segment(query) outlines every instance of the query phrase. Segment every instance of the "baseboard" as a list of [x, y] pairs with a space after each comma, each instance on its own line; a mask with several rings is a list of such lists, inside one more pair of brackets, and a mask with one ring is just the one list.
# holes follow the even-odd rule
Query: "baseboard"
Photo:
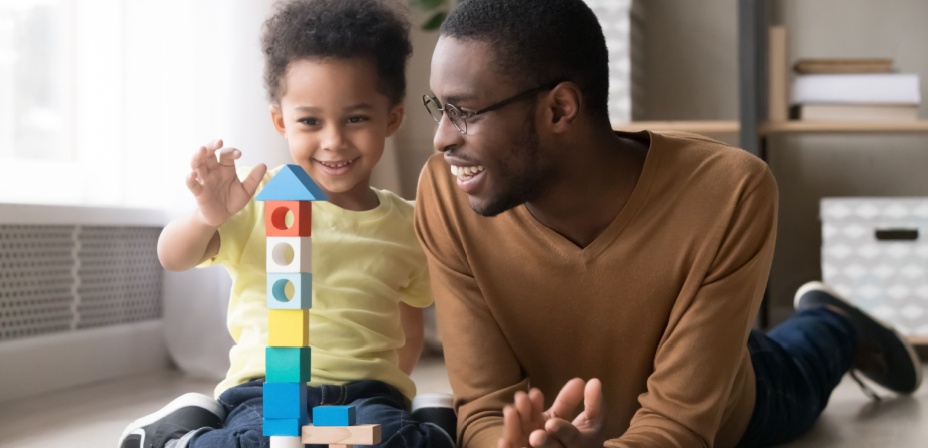
[[165, 346], [162, 320], [153, 320], [139, 323], [119, 325], [12, 340], [0, 344], [0, 403], [71, 387], [147, 372], [170, 368], [171, 364]]

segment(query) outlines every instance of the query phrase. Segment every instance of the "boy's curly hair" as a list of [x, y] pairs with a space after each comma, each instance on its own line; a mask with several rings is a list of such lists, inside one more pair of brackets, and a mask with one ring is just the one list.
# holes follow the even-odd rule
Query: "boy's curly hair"
[[406, 92], [405, 65], [413, 50], [408, 36], [410, 27], [405, 11], [396, 1], [384, 0], [290, 0], [277, 3], [273, 15], [265, 21], [261, 43], [265, 61], [264, 80], [268, 98], [272, 104], [279, 104], [280, 98], [286, 90], [285, 77], [290, 64], [295, 61], [310, 58], [366, 58], [374, 62], [379, 80], [377, 90], [385, 95], [395, 104], [402, 102]]

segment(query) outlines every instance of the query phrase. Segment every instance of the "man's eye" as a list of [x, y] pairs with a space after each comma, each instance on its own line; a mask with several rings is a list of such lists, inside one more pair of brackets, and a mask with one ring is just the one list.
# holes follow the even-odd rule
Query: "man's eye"
[[316, 118], [304, 118], [299, 120], [300, 123], [310, 126], [316, 126], [318, 125], [320, 121]]
[[364, 116], [352, 116], [348, 118], [348, 122], [351, 123], [360, 123], [368, 120], [368, 117]]

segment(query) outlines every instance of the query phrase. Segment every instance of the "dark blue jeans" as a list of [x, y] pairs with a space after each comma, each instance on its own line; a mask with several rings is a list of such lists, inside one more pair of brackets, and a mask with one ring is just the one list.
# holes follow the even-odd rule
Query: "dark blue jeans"
[[[356, 420], [358, 424], [381, 424], [382, 442], [374, 446], [384, 448], [420, 447], [425, 448], [452, 448], [453, 445], [443, 431], [429, 423], [422, 423], [411, 418], [409, 400], [395, 388], [383, 382], [368, 380], [341, 385], [326, 385], [308, 388], [308, 403], [310, 419], [312, 414], [312, 408], [318, 405], [356, 405]], [[262, 436], [263, 396], [263, 379], [258, 379], [226, 390], [218, 399], [227, 412], [225, 426], [220, 429], [202, 429], [187, 443], [190, 448], [265, 448], [269, 446], [269, 438]], [[326, 448], [328, 445], [306, 445], [315, 448]]]
[[854, 360], [858, 341], [856, 331], [848, 319], [827, 309], [819, 308], [798, 312], [766, 334], [755, 330], [749, 335], [748, 346], [756, 376], [757, 397], [754, 412], [739, 447], [763, 447], [781, 444], [794, 440], [812, 426], [826, 406], [831, 393], [851, 367]]

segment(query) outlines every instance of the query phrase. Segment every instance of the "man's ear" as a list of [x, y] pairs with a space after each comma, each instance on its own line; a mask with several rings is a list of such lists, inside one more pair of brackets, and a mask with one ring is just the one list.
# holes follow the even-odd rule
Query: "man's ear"
[[582, 93], [578, 86], [571, 82], [562, 82], [555, 87], [549, 94], [549, 107], [552, 130], [555, 132], [560, 132], [566, 130], [578, 117], [580, 113], [582, 105]]
[[387, 137], [392, 136], [398, 129], [402, 123], [404, 118], [404, 114], [405, 110], [404, 101], [400, 101], [400, 102], [393, 106], [388, 113], [387, 132]]
[[277, 131], [281, 136], [285, 136], [286, 128], [284, 120], [281, 109], [279, 105], [272, 104], [269, 107], [272, 123]]

